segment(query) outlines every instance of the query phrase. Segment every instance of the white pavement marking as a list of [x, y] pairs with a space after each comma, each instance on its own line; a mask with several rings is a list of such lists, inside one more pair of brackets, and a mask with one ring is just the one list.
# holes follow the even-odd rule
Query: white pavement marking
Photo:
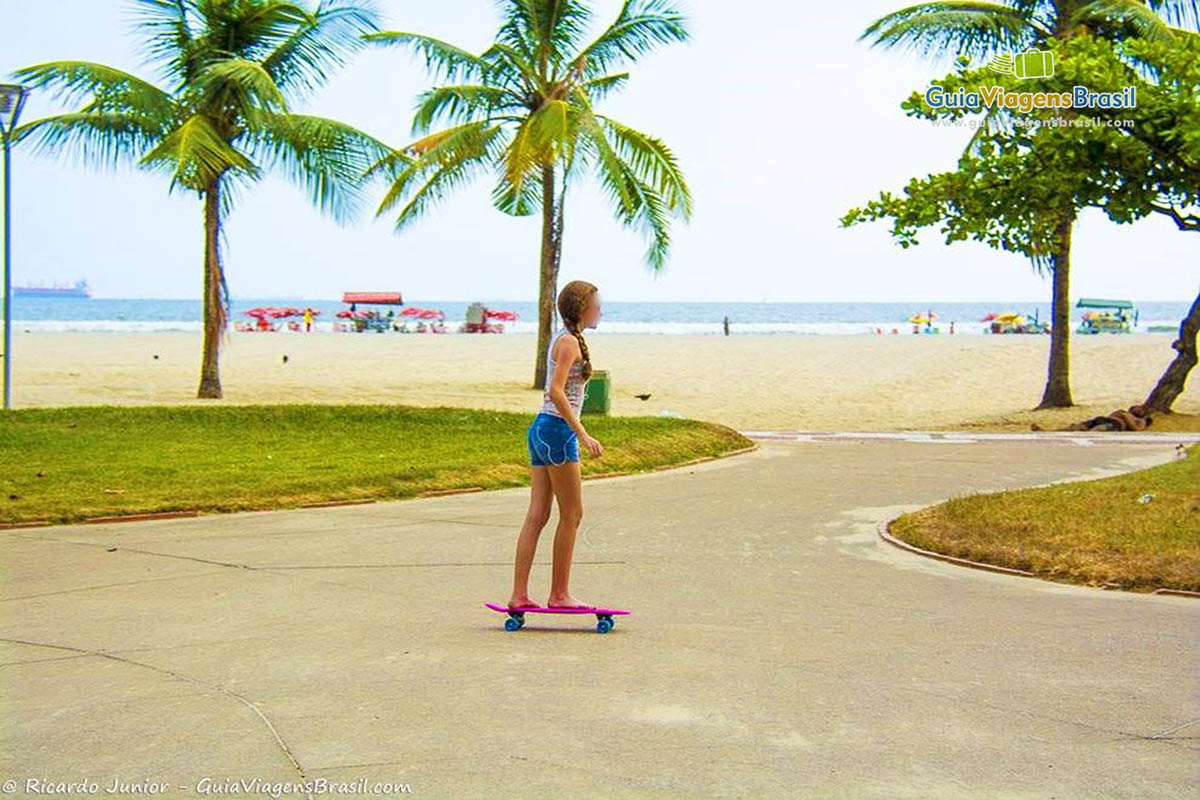
[[738, 432], [747, 437], [754, 439], [810, 442], [815, 441], [860, 440], [893, 440], [933, 444], [971, 444], [989, 441], [1026, 441], [1066, 443], [1087, 447], [1099, 444], [1123, 444], [1127, 443], [1150, 444], [1191, 443], [1200, 442], [1200, 433], [1141, 433], [1113, 432], [1102, 435], [1082, 435], [1071, 432], [988, 433], [973, 433], [906, 431], [855, 431], [833, 432], [747, 430]]

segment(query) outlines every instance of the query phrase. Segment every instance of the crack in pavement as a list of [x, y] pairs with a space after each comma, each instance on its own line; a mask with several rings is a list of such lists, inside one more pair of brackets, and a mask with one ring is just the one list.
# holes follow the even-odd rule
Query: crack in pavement
[[[1200, 739], [1200, 736], [1174, 736], [1168, 735], [1185, 728], [1200, 723], [1200, 717], [1172, 727], [1158, 733], [1148, 735], [1136, 734], [1124, 734], [1133, 738], [1144, 740], [1166, 741], [1172, 743], [1175, 741], [1186, 741]], [[1200, 749], [1200, 748], [1187, 748], [1190, 749]]]
[[86, 654], [78, 654], [76, 655], [70, 655], [45, 658], [40, 658], [21, 661], [12, 661], [0, 662], [0, 667], [15, 666], [22, 666], [32, 664], [51, 662], [62, 660], [69, 660], [83, 658], [87, 657]]
[[0, 598], [0, 602], [6, 602], [39, 598], [65, 594], [90, 591], [108, 588], [130, 586], [152, 582], [186, 579], [216, 574], [212, 572], [203, 572], [189, 575], [163, 576], [138, 580], [86, 586], [41, 593], [22, 595]]
[[[1173, 727], [1146, 738], [1161, 738], [1169, 734], [1181, 729], [1195, 724], [1200, 723], [1200, 718], [1197, 718]], [[1197, 738], [1195, 737], [1172, 737], [1175, 738]]]
[[[98, 656], [122, 663], [138, 666], [219, 692], [237, 701], [255, 713], [267, 728], [298, 774], [303, 783], [308, 783], [305, 771], [268, 717], [253, 703], [243, 696], [225, 688], [170, 669], [114, 655], [108, 652], [90, 650], [86, 648], [9, 638], [0, 638], [0, 641], [72, 652], [85, 656]], [[306, 789], [306, 795], [310, 800], [314, 800], [312, 793]]]
[[[420, 562], [384, 564], [280, 565], [261, 565], [246, 568], [256, 570], [293, 570], [316, 569], [365, 569], [388, 568], [419, 567], [470, 566], [512, 566], [512, 560], [504, 561], [470, 562]], [[588, 561], [572, 560], [572, 565], [629, 564], [627, 560], [592, 560]], [[535, 561], [533, 565], [552, 565], [551, 561]]]
[[[120, 551], [164, 558], [170, 558], [252, 571], [313, 569], [375, 569], [421, 567], [468, 566], [511, 566], [512, 561], [446, 562], [406, 562], [378, 564], [326, 564], [304, 565], [277, 565], [273, 564], [257, 565], [223, 561], [179, 554], [170, 554], [97, 542], [86, 542], [50, 537], [20, 537], [36, 541], [49, 541], [98, 548], [103, 548], [107, 551]], [[612, 564], [629, 564], [624, 560], [573, 560], [572, 564], [581, 565]], [[108, 584], [95, 587], [86, 587], [45, 594], [54, 594], [127, 584]], [[548, 566], [549, 562], [536, 562]], [[129, 583], [139, 583], [145, 581], [134, 581]], [[161, 580], [167, 578], [159, 578], [150, 580]], [[19, 597], [6, 599], [23, 599]]]

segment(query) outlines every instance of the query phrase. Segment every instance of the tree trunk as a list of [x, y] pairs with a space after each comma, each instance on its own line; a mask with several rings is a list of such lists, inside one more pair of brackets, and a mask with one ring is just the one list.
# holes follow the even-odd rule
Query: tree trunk
[[555, 199], [555, 178], [554, 165], [543, 165], [542, 173], [543, 226], [540, 265], [539, 301], [538, 305], [539, 327], [535, 368], [534, 388], [545, 389], [547, 365], [547, 348], [556, 315], [557, 280], [561, 254], [563, 217], [562, 209], [563, 201]]
[[1070, 388], [1069, 371], [1070, 305], [1069, 289], [1071, 236], [1074, 214], [1068, 213], [1060, 220], [1055, 232], [1055, 251], [1052, 256], [1053, 274], [1052, 323], [1048, 376], [1042, 400], [1036, 409], [1073, 406]]
[[220, 216], [220, 186], [219, 178], [209, 182], [204, 191], [204, 220], [205, 232], [203, 308], [204, 325], [202, 366], [198, 394], [198, 398], [222, 398], [222, 393], [218, 363], [220, 339], [226, 328], [226, 311], [221, 294], [224, 283], [219, 250]]
[[1200, 295], [1198, 295], [1180, 326], [1178, 337], [1171, 345], [1178, 353], [1169, 365], [1144, 403], [1150, 410], [1162, 413], [1171, 413], [1171, 407], [1178, 395], [1182, 393], [1189, 373], [1198, 362], [1197, 347], [1197, 337], [1200, 330]]

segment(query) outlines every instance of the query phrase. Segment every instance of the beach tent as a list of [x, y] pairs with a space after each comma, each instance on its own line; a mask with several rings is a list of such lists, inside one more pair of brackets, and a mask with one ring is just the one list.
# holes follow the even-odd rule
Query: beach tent
[[1076, 304], [1076, 308], [1104, 309], [1101, 311], [1085, 312], [1081, 325], [1077, 330], [1078, 333], [1096, 333], [1103, 332], [1126, 333], [1131, 332], [1138, 319], [1138, 314], [1131, 301], [1122, 299], [1080, 298]]
[[1096, 308], [1119, 309], [1134, 309], [1132, 301], [1120, 299], [1080, 298], [1075, 306], [1078, 308]]
[[342, 302], [347, 303], [381, 305], [403, 305], [401, 294], [398, 292], [343, 292]]

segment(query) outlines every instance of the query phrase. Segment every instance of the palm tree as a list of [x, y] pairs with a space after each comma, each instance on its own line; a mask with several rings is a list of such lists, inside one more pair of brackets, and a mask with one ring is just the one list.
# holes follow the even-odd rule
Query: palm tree
[[334, 120], [291, 112], [291, 103], [318, 87], [349, 54], [363, 46], [362, 34], [378, 29], [371, 0], [319, 0], [315, 8], [282, 0], [131, 0], [147, 57], [157, 64], [169, 89], [109, 66], [89, 62], [59, 61], [26, 67], [13, 73], [19, 80], [36, 87], [51, 87], [69, 102], [88, 101], [79, 111], [43, 118], [18, 128], [18, 139], [32, 138], [38, 149], [53, 152], [74, 149], [95, 165], [130, 163], [170, 175], [170, 188], [196, 192], [204, 202], [204, 343], [198, 398], [222, 397], [218, 365], [219, 343], [227, 328], [230, 300], [220, 253], [222, 219], [231, 211], [235, 196], [273, 168], [308, 190], [316, 206], [344, 223], [360, 201], [361, 174], [390, 149], [360, 131]]
[[[887, 47], [909, 48], [935, 58], [947, 53], [986, 58], [1002, 53], [1011, 53], [1043, 45], [1050, 37], [1061, 39], [1084, 32], [1115, 40], [1129, 37], [1166, 38], [1175, 35], [1168, 22], [1195, 25], [1200, 21], [1200, 0], [1009, 0], [1005, 2], [974, 2], [970, 0], [922, 3], [890, 13], [871, 24], [860, 37]], [[1055, 245], [1047, 257], [1053, 277], [1052, 329], [1047, 381], [1039, 408], [1073, 406], [1069, 380], [1070, 303], [1069, 299], [1070, 247], [1076, 209], [1066, 208], [1055, 222]], [[1034, 260], [1035, 269], [1042, 270], [1042, 261]]]
[[544, 387], [547, 343], [551, 331], [562, 246], [564, 201], [567, 186], [592, 171], [606, 190], [619, 222], [642, 228], [649, 240], [646, 261], [652, 272], [663, 269], [669, 248], [669, 217], [689, 218], [692, 198], [674, 154], [662, 141], [597, 112], [594, 103], [626, 84], [629, 74], [612, 70], [661, 44], [688, 39], [683, 17], [665, 0], [626, 0], [617, 17], [593, 42], [583, 44], [591, 13], [585, 3], [574, 0], [501, 0], [502, 24], [493, 44], [480, 56], [428, 36], [402, 32], [372, 33], [364, 38], [381, 45], [408, 45], [424, 56], [435, 77], [454, 82], [433, 88], [420, 95], [412, 129], [418, 139], [382, 159], [376, 166], [392, 183], [377, 212], [380, 216], [404, 202], [394, 224], [398, 231], [420, 216], [449, 191], [488, 169], [498, 174], [492, 197], [495, 207], [514, 216], [532, 215], [540, 207], [542, 215], [538, 347], [533, 388]]

